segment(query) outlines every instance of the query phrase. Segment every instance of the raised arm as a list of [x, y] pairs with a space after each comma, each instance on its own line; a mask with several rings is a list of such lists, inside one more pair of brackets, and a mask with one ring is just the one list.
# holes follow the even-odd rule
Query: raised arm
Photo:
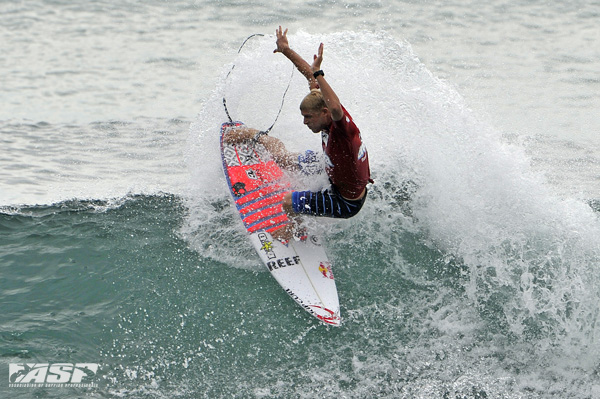
[[282, 30], [281, 25], [276, 31], [277, 38], [276, 43], [277, 47], [274, 51], [274, 53], [280, 52], [286, 56], [307, 79], [310, 89], [317, 88], [318, 86], [316, 79], [314, 78], [312, 69], [310, 64], [301, 57], [300, 55], [290, 48], [287, 37], [288, 29]]
[[320, 88], [328, 108], [334, 121], [338, 121], [342, 119], [344, 115], [339, 98], [325, 79], [323, 74], [318, 75], [316, 79], [313, 73], [320, 70], [323, 57], [323, 43], [320, 44], [318, 52], [314, 57], [312, 65], [308, 64], [300, 55], [290, 48], [287, 36], [288, 29], [282, 30], [281, 25], [276, 31], [277, 40], [276, 41], [277, 48], [274, 52], [280, 52], [286, 56], [308, 80], [310, 89], [316, 88]]
[[[334, 121], [338, 121], [343, 118], [344, 114], [339, 98], [326, 80], [323, 73], [317, 75], [316, 80], [320, 89], [326, 104], [331, 114], [331, 116]], [[323, 43], [321, 43], [318, 50], [318, 54], [314, 56], [313, 64], [311, 66], [311, 74], [321, 70], [321, 64], [323, 57]]]

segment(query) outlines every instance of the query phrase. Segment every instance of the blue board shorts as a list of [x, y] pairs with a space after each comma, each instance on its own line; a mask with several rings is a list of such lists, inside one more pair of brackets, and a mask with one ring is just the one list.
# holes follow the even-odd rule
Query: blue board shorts
[[[336, 218], [350, 218], [356, 215], [362, 207], [366, 199], [366, 190], [363, 198], [356, 200], [350, 200], [343, 198], [332, 183], [331, 187], [318, 192], [308, 191], [297, 191], [292, 192], [292, 205], [295, 213]], [[312, 175], [318, 173], [322, 168], [319, 163], [317, 155], [312, 150], [307, 150], [305, 153], [298, 156], [298, 164], [300, 171], [306, 175]]]
[[367, 191], [361, 199], [355, 200], [349, 200], [342, 197], [334, 186], [318, 192], [306, 191], [296, 191], [292, 192], [292, 205], [295, 213], [336, 218], [350, 218], [356, 215], [362, 207], [367, 197]]

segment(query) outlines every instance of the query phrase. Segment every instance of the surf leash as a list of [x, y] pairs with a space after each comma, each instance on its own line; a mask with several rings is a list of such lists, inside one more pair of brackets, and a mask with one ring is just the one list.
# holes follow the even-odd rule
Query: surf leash
[[[254, 136], [254, 141], [256, 141], [263, 135], [267, 135], [271, 131], [278, 119], [282, 110], [285, 100], [288, 91], [291, 85], [295, 67], [292, 67], [292, 72], [286, 88], [283, 94], [280, 107], [274, 121], [271, 126], [267, 129], [263, 131], [259, 131], [255, 137]], [[239, 48], [237, 53], [239, 54], [244, 46], [248, 41], [250, 39], [256, 36], [266, 36], [260, 33], [256, 33], [249, 36], [244, 40]], [[227, 104], [225, 96], [223, 96], [223, 104], [225, 112], [230, 122], [234, 122], [232, 118], [227, 107]], [[235, 64], [234, 63], [231, 69], [226, 76], [225, 79], [226, 81], [235, 68]]]

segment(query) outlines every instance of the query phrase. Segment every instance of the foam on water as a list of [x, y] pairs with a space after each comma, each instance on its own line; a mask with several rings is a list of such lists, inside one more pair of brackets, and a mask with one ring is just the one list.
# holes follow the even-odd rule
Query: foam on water
[[[289, 37], [292, 47], [309, 59], [321, 41], [325, 43], [323, 70], [360, 128], [368, 149], [375, 183], [363, 212], [349, 221], [324, 221], [320, 228], [336, 269], [365, 278], [365, 268], [375, 265], [378, 277], [390, 275], [403, 279], [396, 286], [414, 285], [419, 288], [418, 301], [394, 292], [394, 284], [388, 281], [380, 303], [355, 299], [345, 303], [350, 324], [371, 319], [374, 310], [387, 320], [405, 319], [406, 311], [423, 323], [418, 329], [423, 335], [410, 345], [424, 344], [429, 350], [408, 348], [398, 341], [396, 325], [382, 327], [379, 338], [396, 348], [381, 356], [371, 353], [356, 356], [351, 369], [338, 369], [339, 392], [344, 392], [344, 378], [366, 376], [361, 381], [395, 382], [408, 396], [412, 388], [425, 398], [429, 379], [434, 393], [471, 391], [476, 381], [490, 394], [512, 391], [563, 392], [577, 381], [592, 381], [598, 355], [593, 339], [598, 333], [596, 304], [600, 298], [595, 270], [600, 261], [600, 225], [592, 209], [583, 202], [559, 198], [532, 167], [524, 149], [505, 140], [503, 134], [479, 119], [451, 86], [433, 76], [419, 61], [407, 43], [399, 43], [383, 33], [347, 32], [318, 36], [300, 32]], [[241, 225], [232, 211], [221, 170], [218, 140], [219, 125], [226, 119], [221, 100], [225, 94], [232, 116], [262, 130], [271, 124], [289, 76], [289, 66], [281, 54], [272, 54], [273, 37], [257, 38], [234, 59], [234, 73], [225, 79], [232, 65], [223, 66], [223, 78], [190, 130], [190, 153], [204, 152], [202, 163], [190, 159], [190, 169], [194, 176], [187, 231], [192, 246], [233, 266], [242, 246], [251, 259], [252, 250], [244, 242]], [[282, 139], [291, 150], [318, 148], [319, 140], [302, 125], [297, 106], [307, 87], [299, 73], [293, 79], [280, 117], [271, 134]], [[394, 357], [419, 370], [413, 381], [389, 372], [396, 367]], [[447, 378], [460, 378], [471, 383], [439, 384], [448, 365]], [[308, 368], [301, 373], [317, 385], [316, 370]], [[415, 190], [409, 203], [405, 202], [407, 180]], [[347, 300], [344, 290], [356, 283], [340, 283], [341, 301]], [[404, 307], [398, 300], [410, 301], [411, 308]], [[231, 233], [236, 238], [230, 243], [224, 238]], [[379, 366], [388, 371], [382, 378]], [[224, 208], [228, 216], [223, 224]]]
[[[336, 274], [344, 325], [332, 331], [315, 323], [281, 291], [260, 263], [231, 204], [221, 166], [218, 129], [226, 117], [221, 100], [225, 95], [232, 117], [262, 129], [271, 125], [292, 72], [288, 61], [273, 52], [273, 37], [256, 38], [221, 71], [222, 79], [190, 128], [186, 157], [191, 184], [181, 184], [183, 173], [167, 183], [182, 192], [172, 196], [115, 196], [115, 200], [74, 200], [43, 207], [1, 207], [6, 223], [15, 227], [22, 219], [44, 234], [57, 227], [84, 241], [98, 239], [102, 266], [113, 273], [120, 308], [109, 313], [118, 318], [102, 333], [108, 395], [128, 397], [197, 397], [200, 391], [210, 397], [380, 397], [521, 398], [587, 396], [598, 394], [597, 304], [600, 297], [595, 269], [599, 262], [598, 217], [586, 203], [559, 197], [532, 168], [525, 152], [472, 112], [454, 88], [432, 75], [415, 56], [408, 43], [400, 43], [383, 33], [347, 32], [318, 36], [301, 32], [290, 36], [291, 44], [309, 58], [322, 40], [325, 44], [323, 69], [360, 128], [369, 152], [374, 183], [363, 211], [350, 221], [310, 220], [310, 226], [322, 236]], [[102, 148], [103, 137], [115, 140], [107, 149], [125, 160], [128, 172], [120, 184], [136, 183], [143, 163], [161, 181], [162, 160], [151, 157], [161, 148], [178, 153], [168, 132], [156, 143], [133, 125], [126, 140], [143, 143], [135, 152], [119, 147], [119, 138], [109, 126], [84, 137], [94, 143], [90, 155]], [[320, 138], [302, 126], [297, 104], [307, 90], [305, 80], [295, 72], [281, 115], [271, 134], [282, 139], [291, 150], [318, 149]], [[83, 187], [107, 193], [108, 177], [96, 188], [82, 178]], [[91, 159], [83, 167], [90, 171], [101, 162]], [[79, 237], [82, 225], [90, 236]], [[76, 253], [86, 263], [86, 251]]]
[[[107, 383], [98, 391], [3, 389], [6, 397], [187, 397], [532, 398], [600, 397], [597, 319], [598, 218], [582, 200], [598, 199], [598, 96], [597, 2], [364, 2], [310, 2], [295, 0], [286, 4], [200, 1], [5, 2], [0, 18], [4, 56], [2, 75], [0, 210], [4, 235], [2, 283], [4, 330], [0, 334], [4, 371], [8, 362], [102, 361]], [[264, 268], [248, 242], [225, 186], [218, 148], [218, 127], [226, 119], [221, 100], [226, 96], [232, 117], [259, 129], [271, 126], [293, 67], [281, 54], [273, 54], [274, 37], [255, 38], [236, 56], [237, 40], [253, 32], [271, 32], [281, 22], [290, 28], [290, 44], [308, 59], [325, 42], [324, 71], [363, 132], [376, 182], [360, 215], [348, 221], [313, 220], [310, 226], [322, 235], [336, 274], [344, 325], [334, 330], [320, 326], [282, 292]], [[296, 71], [280, 117], [272, 132], [294, 150], [319, 149], [319, 140], [302, 125], [297, 106], [307, 87]], [[415, 45], [415, 49], [382, 33], [345, 32], [320, 35], [297, 32], [299, 26], [311, 33], [380, 28]], [[183, 148], [199, 97], [204, 105], [190, 130], [186, 165]], [[550, 187], [534, 169], [546, 169], [555, 187]]]

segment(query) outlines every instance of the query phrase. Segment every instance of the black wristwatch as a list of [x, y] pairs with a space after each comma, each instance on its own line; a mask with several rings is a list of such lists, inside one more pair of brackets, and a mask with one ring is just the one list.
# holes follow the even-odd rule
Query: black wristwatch
[[322, 70], [318, 70], [313, 73], [313, 75], [315, 79], [319, 76], [323, 76], [323, 77], [325, 76], [323, 71]]

